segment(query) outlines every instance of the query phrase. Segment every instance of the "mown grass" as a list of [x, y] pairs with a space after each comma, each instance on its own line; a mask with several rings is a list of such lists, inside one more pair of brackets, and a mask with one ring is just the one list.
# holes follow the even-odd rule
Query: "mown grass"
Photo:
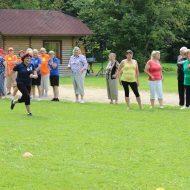
[[[190, 124], [189, 110], [180, 110], [176, 107], [167, 107], [162, 110], [156, 108], [151, 110], [146, 107], [141, 111], [134, 105], [132, 111], [127, 111], [124, 104], [116, 105], [112, 105], [93, 103], [87, 103], [83, 105], [66, 102], [32, 102], [33, 113], [33, 117], [26, 117], [25, 112], [24, 105], [16, 105], [15, 110], [11, 111], [9, 107], [11, 103], [7, 100], [0, 100], [0, 185], [0, 189], [5, 190], [115, 190], [154, 190], [158, 187], [163, 187], [167, 190], [185, 190], [189, 189], [190, 179], [190, 171], [188, 166], [190, 165], [190, 143], [189, 139], [190, 133]], [[26, 151], [32, 152], [33, 157], [26, 159], [21, 156]]]
[[[165, 92], [177, 92], [177, 80], [176, 65], [174, 64], [169, 64], [165, 63], [164, 65], [163, 63], [163, 71], [164, 69], [163, 76], [164, 74], [163, 88]], [[106, 88], [105, 76], [100, 76], [98, 77], [90, 75], [85, 78], [85, 85], [86, 87], [97, 88]], [[140, 84], [139, 89], [142, 90], [147, 91], [149, 90], [148, 83], [148, 78], [146, 74], [141, 72], [140, 75]], [[72, 82], [71, 77], [64, 77], [60, 79], [62, 85], [72, 85]], [[101, 65], [100, 63], [96, 63], [98, 64], [95, 64], [93, 68], [96, 74], [101, 67]], [[119, 85], [119, 89], [121, 90], [122, 88], [123, 87]], [[106, 64], [104, 62], [104, 69]]]

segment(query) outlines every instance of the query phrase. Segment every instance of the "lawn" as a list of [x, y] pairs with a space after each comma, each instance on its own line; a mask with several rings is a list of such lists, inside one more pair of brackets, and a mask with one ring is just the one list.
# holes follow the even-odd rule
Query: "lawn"
[[[177, 92], [177, 82], [176, 65], [174, 64], [165, 64], [167, 63], [163, 64], [164, 72], [163, 71], [164, 79], [163, 86], [164, 92]], [[101, 77], [103, 76], [95, 77], [97, 76], [87, 76], [85, 79], [85, 85], [86, 87], [95, 88], [106, 88], [105, 76]], [[145, 73], [141, 72], [140, 75], [140, 87], [139, 85], [140, 90], [148, 91], [149, 90], [147, 76]], [[62, 85], [67, 86], [72, 84], [72, 82], [71, 77], [64, 77], [60, 80]], [[98, 65], [94, 66], [95, 73], [97, 73], [99, 68], [101, 68], [101, 66], [100, 64], [96, 64]], [[121, 90], [122, 88], [123, 87], [119, 85], [119, 89]], [[105, 67], [106, 63], [105, 65], [104, 63], [104, 69]]]
[[[154, 190], [159, 187], [163, 187], [167, 190], [188, 190], [190, 182], [190, 172], [189, 168], [190, 162], [190, 143], [189, 139], [190, 133], [190, 124], [189, 110], [180, 110], [176, 107], [167, 107], [162, 110], [156, 108], [153, 110], [146, 108], [140, 112], [134, 104], [132, 111], [126, 111], [126, 107], [124, 104], [118, 105], [112, 105], [93, 103], [87, 103], [83, 105], [66, 102], [32, 102], [33, 113], [33, 117], [27, 117], [25, 114], [24, 105], [16, 105], [15, 110], [11, 111], [9, 108], [10, 101], [6, 100], [0, 100], [0, 179], [0, 189], [5, 190]], [[23, 158], [22, 155], [25, 151], [29, 151], [33, 154], [33, 158]]]

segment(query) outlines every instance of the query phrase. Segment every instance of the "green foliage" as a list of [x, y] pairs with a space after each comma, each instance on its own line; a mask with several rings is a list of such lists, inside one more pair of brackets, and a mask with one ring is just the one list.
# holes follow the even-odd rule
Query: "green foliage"
[[83, 39], [87, 46], [88, 54], [96, 57], [100, 56], [99, 45], [100, 40], [104, 39], [107, 45], [107, 49], [117, 53], [118, 61], [124, 58], [126, 49], [132, 49], [135, 53], [136, 59], [139, 60], [140, 68], [143, 68], [145, 60], [149, 59], [150, 54], [152, 50], [160, 50], [163, 52], [162, 59], [166, 59], [173, 62], [175, 60], [181, 46], [188, 45], [190, 38], [190, 8], [189, 0], [142, 0], [63, 0], [9, 0], [5, 1], [0, 1], [0, 8], [34, 9], [39, 9], [60, 10], [68, 14], [78, 17], [92, 29], [95, 35], [83, 38]]

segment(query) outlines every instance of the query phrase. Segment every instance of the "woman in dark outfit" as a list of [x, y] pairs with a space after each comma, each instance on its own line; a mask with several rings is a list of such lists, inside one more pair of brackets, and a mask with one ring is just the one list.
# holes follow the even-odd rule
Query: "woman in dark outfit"
[[32, 65], [30, 61], [31, 55], [28, 53], [27, 53], [21, 58], [22, 62], [22, 63], [15, 66], [13, 70], [15, 73], [17, 70], [17, 79], [16, 77], [17, 86], [19, 90], [22, 94], [21, 98], [20, 98], [17, 100], [12, 100], [11, 103], [11, 109], [13, 110], [14, 107], [16, 103], [20, 103], [25, 102], [26, 109], [28, 113], [27, 114], [28, 116], [32, 116], [31, 110], [30, 107], [30, 93], [32, 81], [31, 79], [34, 78], [38, 78], [37, 73], [34, 69], [33, 63]]

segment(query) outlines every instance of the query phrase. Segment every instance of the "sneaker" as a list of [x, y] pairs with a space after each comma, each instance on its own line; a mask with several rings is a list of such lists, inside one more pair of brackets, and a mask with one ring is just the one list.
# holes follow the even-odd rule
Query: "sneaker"
[[59, 101], [59, 98], [55, 98], [55, 101]]
[[190, 107], [188, 107], [184, 106], [180, 108], [181, 110], [188, 109], [190, 108]]
[[56, 99], [54, 98], [50, 101], [56, 101]]
[[165, 107], [161, 106], [158, 108], [162, 109]]
[[81, 100], [80, 103], [83, 104], [85, 103], [84, 100]]
[[79, 103], [79, 99], [78, 101], [76, 98], [75, 103]]
[[32, 116], [32, 113], [30, 112], [31, 113], [27, 113], [27, 116]]
[[11, 110], [13, 110], [15, 106], [14, 100], [11, 100]]

